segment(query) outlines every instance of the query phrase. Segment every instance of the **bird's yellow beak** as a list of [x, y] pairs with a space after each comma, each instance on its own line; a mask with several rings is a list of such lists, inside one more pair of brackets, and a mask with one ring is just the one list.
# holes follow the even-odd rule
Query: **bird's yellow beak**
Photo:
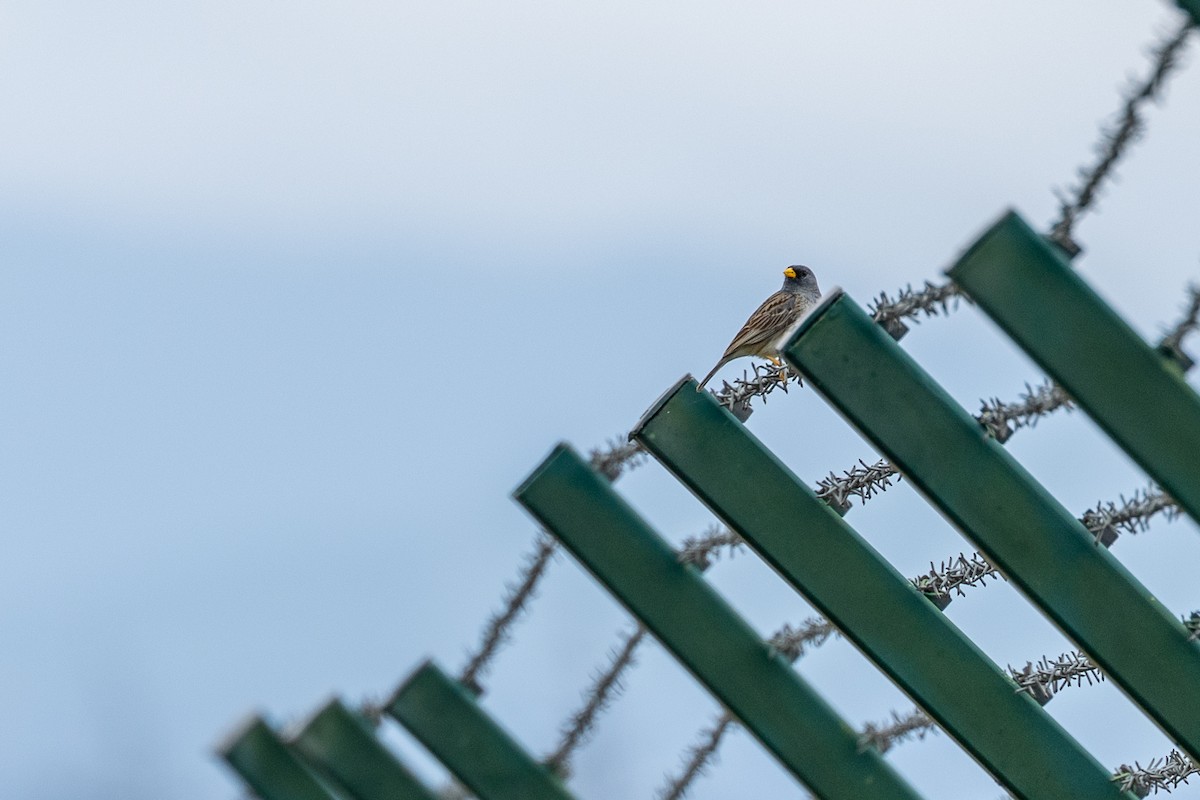
[[797, 276], [795, 269], [789, 266], [783, 273], [787, 278], [791, 279], [795, 279]]

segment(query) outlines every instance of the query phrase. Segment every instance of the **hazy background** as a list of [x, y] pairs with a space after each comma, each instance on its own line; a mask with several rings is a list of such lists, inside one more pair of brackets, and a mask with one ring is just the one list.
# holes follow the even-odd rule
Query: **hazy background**
[[[428, 654], [456, 672], [530, 543], [534, 527], [507, 494], [560, 438], [586, 450], [622, 433], [683, 372], [705, 373], [787, 264], [803, 262], [859, 299], [933, 278], [1008, 205], [1042, 228], [1056, 212], [1052, 189], [1071, 183], [1130, 76], [1146, 74], [1145, 45], [1179, 23], [1166, 2], [655, 3], [86, 2], [0, 2], [0, 667], [0, 793], [9, 798], [237, 798], [244, 790], [211, 755], [212, 745], [253, 708], [282, 724], [302, 717], [334, 691], [353, 701], [385, 695]], [[1184, 284], [1200, 277], [1200, 67], [1173, 80], [1165, 107], [1150, 110], [1150, 131], [1079, 229], [1081, 273], [1149, 339], [1178, 317]], [[561, 555], [489, 680], [484, 704], [536, 754], [544, 754], [627, 618], [570, 559]], [[580, 758], [570, 787], [584, 798], [649, 798], [716, 706], [654, 643]], [[1080, 414], [1058, 415], [1013, 438], [1010, 449], [1075, 513], [1145, 485], [1146, 479]], [[972, 411], [984, 396], [1011, 400], [1041, 375], [976, 310], [919, 325], [903, 344]], [[749, 426], [809, 482], [875, 454], [810, 391], [773, 396]], [[1066, 691], [1047, 707], [1108, 766], [1166, 755], [1171, 744], [1109, 684]], [[907, 575], [970, 548], [903, 483], [847, 518]], [[1018, 665], [1071, 647], [1003, 583], [956, 600], [947, 612], [1000, 663]], [[1200, 608], [1198, 526], [1182, 519], [1121, 540], [1113, 551], [1177, 614]], [[832, 641], [797, 666], [855, 726], [912, 707], [845, 642]], [[1001, 790], [943, 735], [899, 747], [887, 757], [929, 798], [996, 798]], [[717, 564], [709, 578], [765, 633], [812, 612], [751, 554]], [[693, 797], [799, 797], [802, 791], [747, 735], [738, 732]], [[673, 540], [701, 533], [713, 518], [653, 463], [622, 479], [619, 488]], [[391, 726], [387, 735], [432, 783], [442, 773]]]

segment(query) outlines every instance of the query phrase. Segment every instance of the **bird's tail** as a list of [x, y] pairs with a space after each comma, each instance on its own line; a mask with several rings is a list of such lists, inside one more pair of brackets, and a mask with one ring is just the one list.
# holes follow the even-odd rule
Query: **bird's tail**
[[727, 362], [724, 358], [711, 370], [697, 386], [697, 391], [701, 391], [718, 370]]

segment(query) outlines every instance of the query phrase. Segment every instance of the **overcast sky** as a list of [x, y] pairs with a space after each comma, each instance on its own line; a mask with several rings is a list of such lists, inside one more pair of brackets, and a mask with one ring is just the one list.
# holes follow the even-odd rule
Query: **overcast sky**
[[[864, 304], [877, 292], [936, 278], [1008, 206], [1042, 229], [1055, 216], [1054, 188], [1071, 184], [1130, 77], [1147, 72], [1146, 45], [1179, 24], [1172, 5], [1151, 0], [972, 3], [415, 3], [0, 2], [0, 465], [0, 793], [19, 799], [207, 800], [239, 797], [243, 788], [211, 755], [212, 745], [252, 709], [287, 724], [336, 692], [353, 701], [386, 695], [427, 655], [456, 672], [529, 548], [535, 527], [507, 495], [561, 438], [585, 451], [621, 434], [682, 373], [705, 373], [787, 264], [802, 263]], [[1200, 66], [1178, 74], [1140, 142], [1079, 232], [1081, 274], [1149, 339], [1178, 317], [1186, 283], [1200, 280]], [[488, 680], [484, 705], [535, 754], [544, 754], [628, 618], [578, 566], [562, 555]], [[648, 644], [620, 699], [578, 759], [571, 787], [581, 798], [648, 798], [717, 707], [656, 644]], [[1042, 376], [975, 309], [918, 325], [902, 344], [971, 411], [984, 396], [1012, 399]], [[1013, 438], [1010, 450], [1075, 513], [1146, 485], [1146, 480], [1081, 414], [1058, 415]], [[809, 483], [876, 454], [811, 392], [794, 392], [759, 409], [748, 425]], [[1107, 766], [1166, 755], [1171, 744], [1109, 684], [1067, 690], [1047, 708]], [[904, 483], [846, 518], [907, 575], [970, 547]], [[947, 611], [1002, 666], [1059, 654], [1071, 646], [1005, 583], [957, 599]], [[1160, 521], [1112, 551], [1176, 614], [1197, 609], [1198, 526]], [[832, 641], [797, 666], [855, 726], [911, 707], [848, 643]], [[887, 759], [929, 798], [996, 798], [1000, 789], [944, 735], [899, 746]], [[813, 612], [752, 555], [718, 563], [708, 577], [764, 634]], [[799, 786], [744, 733], [735, 734], [693, 797], [801, 797]], [[618, 488], [673, 541], [703, 532], [713, 517], [651, 463], [621, 481]], [[434, 784], [444, 773], [390, 725], [387, 739]]]

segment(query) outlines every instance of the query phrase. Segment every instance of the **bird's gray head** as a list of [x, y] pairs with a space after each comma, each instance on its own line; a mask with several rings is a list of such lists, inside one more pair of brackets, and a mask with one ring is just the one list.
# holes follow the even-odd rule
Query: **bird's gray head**
[[817, 281], [811, 269], [802, 265], [793, 265], [784, 270], [785, 279], [782, 290], [802, 294], [815, 301], [821, 297]]

